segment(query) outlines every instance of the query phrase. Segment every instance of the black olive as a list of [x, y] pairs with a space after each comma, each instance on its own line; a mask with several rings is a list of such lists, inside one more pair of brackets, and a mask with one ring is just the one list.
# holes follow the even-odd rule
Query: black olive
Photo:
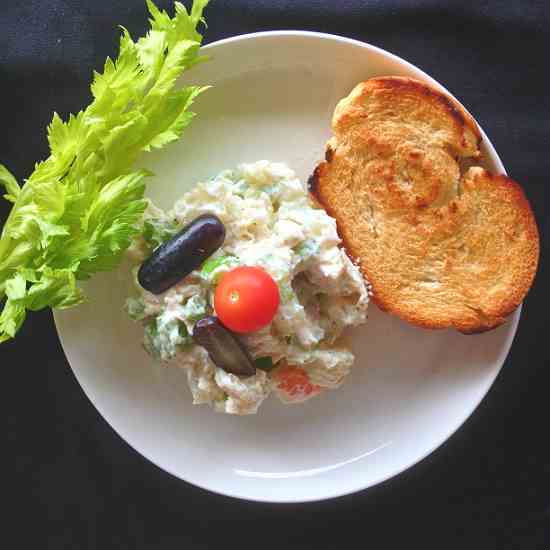
[[222, 325], [216, 316], [208, 316], [198, 321], [195, 325], [193, 331], [193, 340], [199, 345], [205, 348], [208, 353], [211, 360], [216, 366], [230, 373], [241, 376], [251, 376], [256, 373], [256, 369], [252, 360], [246, 349], [234, 334]]
[[148, 259], [141, 266], [138, 273], [138, 282], [145, 289], [155, 294], [160, 294], [179, 282], [197, 268], [223, 244], [225, 237], [225, 227], [219, 218], [211, 214], [205, 214], [198, 217], [187, 225], [172, 238], [158, 247]]

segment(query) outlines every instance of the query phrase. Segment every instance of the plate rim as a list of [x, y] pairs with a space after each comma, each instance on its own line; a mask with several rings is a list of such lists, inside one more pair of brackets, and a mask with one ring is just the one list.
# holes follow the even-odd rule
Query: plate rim
[[[54, 325], [66, 360], [84, 394], [98, 412], [100, 416], [119, 437], [136, 452], [161, 470], [177, 479], [213, 494], [254, 502], [281, 504], [319, 502], [343, 497], [370, 489], [398, 476], [420, 463], [450, 439], [467, 421], [477, 409], [491, 388], [500, 373], [512, 346], [518, 327], [523, 305], [521, 303], [508, 319], [509, 331], [497, 358], [493, 364], [497, 366], [481, 388], [479, 398], [469, 412], [447, 431], [445, 436], [418, 456], [415, 460], [387, 474], [379, 476], [369, 483], [362, 483], [351, 489], [325, 491], [323, 496], [314, 496], [291, 494], [284, 497], [254, 496], [244, 495], [234, 490], [226, 490], [211, 486], [208, 483], [193, 481], [177, 473], [170, 467], [162, 466], [147, 453], [139, 449], [131, 439], [122, 435], [113, 422], [110, 414], [104, 412], [94, 401], [73, 367], [65, 350], [66, 337], [63, 336], [61, 328], [61, 312], [53, 310]], [[456, 97], [439, 82], [415, 65], [403, 58], [378, 46], [359, 40], [335, 34], [314, 31], [296, 30], [270, 30], [236, 35], [209, 42], [201, 47], [201, 51], [207, 52], [213, 49], [237, 42], [277, 37], [296, 37], [317, 39], [353, 45], [390, 59], [410, 70], [417, 77], [443, 91], [461, 103]], [[478, 123], [484, 146], [489, 156], [502, 174], [507, 174], [503, 164], [492, 143]]]

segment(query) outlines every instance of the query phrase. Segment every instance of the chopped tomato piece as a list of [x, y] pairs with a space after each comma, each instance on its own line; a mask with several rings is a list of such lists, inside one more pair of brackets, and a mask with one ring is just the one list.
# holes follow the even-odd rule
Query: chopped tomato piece
[[313, 384], [304, 369], [294, 366], [282, 366], [273, 374], [276, 381], [276, 390], [284, 401], [291, 402], [301, 402], [320, 393], [322, 389], [319, 385]]

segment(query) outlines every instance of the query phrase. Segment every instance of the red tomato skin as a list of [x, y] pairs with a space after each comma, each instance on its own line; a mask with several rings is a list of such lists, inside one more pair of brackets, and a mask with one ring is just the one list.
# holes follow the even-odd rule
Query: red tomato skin
[[285, 365], [277, 369], [272, 377], [277, 381], [276, 389], [284, 395], [284, 401], [288, 403], [298, 402], [302, 402], [322, 392], [322, 388], [320, 386], [312, 383], [307, 373], [302, 368], [290, 365]]
[[280, 301], [279, 288], [271, 276], [262, 268], [250, 266], [240, 266], [223, 275], [215, 291], [214, 304], [217, 316], [226, 327], [234, 332], [241, 333], [248, 333], [256, 331], [268, 325], [276, 314]]

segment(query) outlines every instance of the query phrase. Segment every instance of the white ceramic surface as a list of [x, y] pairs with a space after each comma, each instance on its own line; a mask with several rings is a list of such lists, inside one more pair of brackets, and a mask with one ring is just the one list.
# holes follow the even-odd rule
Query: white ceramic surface
[[[416, 463], [445, 441], [474, 410], [495, 379], [511, 345], [519, 317], [518, 310], [504, 326], [483, 335], [464, 336], [452, 331], [433, 332], [414, 328], [371, 307], [369, 323], [353, 333], [357, 360], [353, 374], [339, 390], [327, 393], [300, 406], [284, 406], [272, 397], [262, 406], [257, 416], [237, 417], [218, 415], [205, 406], [193, 407], [184, 372], [159, 367], [141, 350], [141, 328], [128, 320], [122, 310], [128, 281], [125, 269], [95, 277], [87, 287], [90, 301], [79, 308], [54, 314], [64, 350], [76, 376], [91, 401], [122, 438], [155, 464], [183, 480], [216, 492], [246, 499], [279, 502], [309, 501], [338, 496], [372, 486]], [[323, 154], [334, 106], [359, 81], [378, 75], [409, 75], [438, 85], [419, 69], [380, 49], [340, 37], [305, 32], [270, 32], [231, 38], [203, 48], [212, 59], [190, 71], [184, 82], [214, 85], [195, 103], [198, 116], [181, 141], [164, 151], [146, 156], [143, 162], [158, 174], [149, 183], [149, 195], [165, 208], [195, 182], [241, 162], [268, 159], [287, 162], [305, 179]], [[485, 135], [484, 150], [487, 165], [500, 173], [505, 170]]]

